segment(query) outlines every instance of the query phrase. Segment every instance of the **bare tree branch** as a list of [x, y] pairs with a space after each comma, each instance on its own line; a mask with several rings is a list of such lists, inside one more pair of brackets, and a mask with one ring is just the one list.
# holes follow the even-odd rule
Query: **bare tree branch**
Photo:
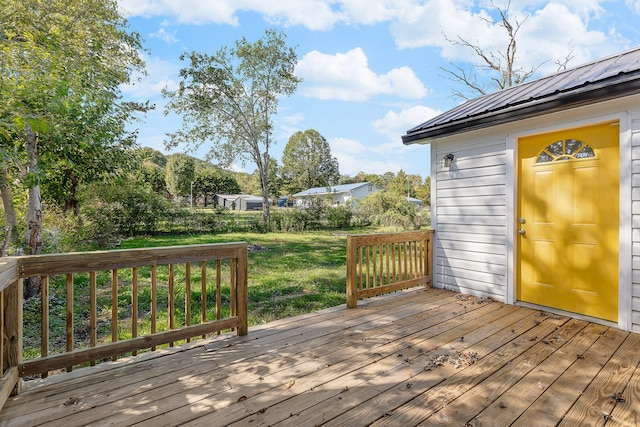
[[[447, 78], [468, 88], [476, 95], [484, 95], [489, 92], [487, 85], [482, 83], [475, 71], [486, 70], [494, 75], [490, 79], [494, 88], [500, 90], [523, 83], [534, 75], [545, 62], [529, 68], [522, 68], [517, 65], [517, 41], [518, 33], [527, 20], [528, 16], [521, 20], [515, 18], [510, 15], [511, 0], [503, 7], [498, 6], [491, 0], [488, 5], [497, 13], [499, 19], [495, 20], [488, 17], [480, 16], [478, 18], [491, 25], [503, 28], [506, 35], [506, 44], [503, 50], [496, 52], [489, 50], [482, 46], [479, 41], [473, 42], [459, 35], [452, 38], [443, 33], [444, 39], [449, 43], [455, 46], [461, 46], [472, 50], [480, 60], [481, 64], [476, 66], [476, 70], [466, 70], [450, 61], [451, 68], [439, 67], [447, 74]], [[563, 60], [555, 61], [559, 70], [566, 69], [567, 64], [574, 58], [571, 50]], [[454, 90], [453, 95], [458, 98], [469, 99], [462, 91]]]

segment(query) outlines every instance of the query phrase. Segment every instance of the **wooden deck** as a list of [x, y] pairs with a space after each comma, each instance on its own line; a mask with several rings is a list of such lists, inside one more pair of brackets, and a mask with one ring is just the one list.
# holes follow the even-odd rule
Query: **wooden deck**
[[0, 425], [21, 426], [52, 425], [67, 426], [90, 425], [299, 426], [415, 425], [488, 426], [579, 425], [640, 426], [640, 335], [530, 309], [500, 304], [441, 290], [418, 288], [360, 302], [357, 309], [347, 309], [343, 306], [250, 328], [248, 336], [223, 336], [34, 381], [19, 396], [10, 398], [0, 414]]

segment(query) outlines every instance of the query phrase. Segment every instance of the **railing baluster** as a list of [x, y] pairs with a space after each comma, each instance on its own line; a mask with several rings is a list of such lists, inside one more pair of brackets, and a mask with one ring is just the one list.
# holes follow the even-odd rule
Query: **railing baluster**
[[415, 241], [411, 241], [410, 243], [409, 241], [409, 260], [410, 278], [415, 278], [415, 271], [414, 267], [415, 263], [415, 258], [414, 254], [415, 250]]
[[407, 248], [408, 244], [406, 241], [402, 243], [404, 244], [403, 245], [404, 263], [403, 280], [407, 280], [410, 278], [409, 273], [409, 265], [408, 252]]
[[[74, 303], [73, 274], [67, 274], [66, 277], [66, 351], [69, 352], [73, 351], [74, 347]], [[73, 370], [73, 366], [71, 365], [66, 368], [67, 372], [71, 372]]]
[[[207, 287], [207, 262], [203, 261], [201, 264], [201, 324], [205, 323], [207, 319], [207, 315], [206, 311], [207, 307], [206, 295]], [[206, 338], [206, 334], [202, 334], [202, 339]]]
[[[237, 268], [237, 258], [232, 258], [230, 261], [230, 316], [237, 316], [236, 298], [237, 292], [237, 276], [236, 272]], [[235, 330], [235, 327], [230, 330]]]
[[[150, 303], [151, 305], [150, 309], [151, 313], [151, 334], [156, 333], [156, 329], [157, 309], [157, 266], [153, 265], [151, 268], [151, 299]], [[154, 345], [151, 350], [155, 352], [156, 348]]]
[[[175, 269], [174, 264], [169, 264], [169, 276], [168, 293], [169, 291], [168, 300], [168, 324], [169, 330], [173, 330], [175, 327], [174, 321], [175, 313], [175, 284], [174, 279]], [[170, 341], [169, 346], [173, 347], [174, 343]]]
[[370, 246], [365, 247], [366, 255], [366, 288], [370, 288], [370, 254], [371, 250]]
[[378, 246], [374, 245], [370, 247], [372, 254], [371, 253], [372, 263], [372, 270], [373, 270], [371, 287], [374, 288], [377, 286], [377, 252]]
[[357, 260], [354, 261], [357, 262], [357, 280], [356, 278], [357, 285], [357, 289], [362, 289], [363, 287], [363, 261], [364, 257], [363, 252], [363, 247], [357, 247], [359, 248], [353, 250], [356, 255]]
[[[95, 347], [97, 343], [97, 274], [95, 271], [91, 271], [89, 276], [90, 280], [89, 287], [90, 285], [90, 323], [89, 327], [90, 333], [90, 347]], [[90, 361], [91, 366], [95, 366], [95, 360]]]
[[[41, 279], [41, 357], [45, 357], [49, 355], [49, 276], [42, 276]], [[40, 373], [42, 378], [46, 378], [48, 375], [48, 371]]]
[[[218, 321], [221, 317], [221, 260], [216, 260], [216, 318]], [[217, 334], [220, 335], [221, 331], [217, 331]]]
[[387, 284], [392, 283], [391, 279], [390, 278], [391, 271], [390, 266], [390, 255], [389, 251], [391, 246], [387, 243], [385, 246], [386, 260], [386, 282]]
[[[132, 338], [136, 338], [138, 335], [138, 267], [132, 267], [132, 283], [131, 310], [131, 330]], [[133, 356], [137, 355], [137, 351], [133, 351], [132, 354]]]
[[[185, 267], [185, 326], [191, 326], [191, 262], [186, 262]], [[186, 338], [186, 343], [190, 342], [190, 338]]]
[[[112, 273], [112, 279], [111, 283], [112, 287], [111, 294], [112, 299], [111, 316], [111, 330], [112, 334], [111, 341], [116, 343], [118, 340], [118, 302], [119, 304], [118, 295], [118, 270], [113, 268]], [[113, 355], [111, 360], [116, 361], [119, 355]]]

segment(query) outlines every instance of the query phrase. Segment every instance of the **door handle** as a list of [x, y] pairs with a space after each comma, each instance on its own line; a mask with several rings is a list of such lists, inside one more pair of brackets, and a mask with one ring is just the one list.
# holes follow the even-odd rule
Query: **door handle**
[[522, 229], [520, 229], [518, 233], [522, 236], [525, 236], [526, 234], [526, 230]]

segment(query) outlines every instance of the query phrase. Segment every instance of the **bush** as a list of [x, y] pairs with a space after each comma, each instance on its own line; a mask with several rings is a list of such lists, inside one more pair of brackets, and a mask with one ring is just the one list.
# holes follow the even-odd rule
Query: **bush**
[[422, 223], [419, 219], [417, 207], [409, 202], [402, 196], [387, 192], [378, 191], [368, 195], [358, 204], [357, 209], [352, 221], [352, 225], [361, 226], [378, 226], [393, 227], [405, 229], [419, 229]]
[[161, 221], [171, 210], [167, 201], [153, 192], [148, 185], [133, 183], [125, 179], [121, 179], [114, 183], [95, 184], [86, 189], [84, 193], [84, 217], [86, 221], [85, 233], [87, 237], [94, 240], [99, 244], [104, 245], [121, 236], [132, 236], [140, 234], [151, 234], [157, 231]]
[[273, 231], [296, 232], [301, 232], [309, 230], [336, 229], [349, 227], [354, 212], [347, 206], [328, 207], [322, 198], [314, 198], [309, 200], [304, 207], [295, 207], [282, 210], [273, 211], [270, 220], [269, 229]]
[[327, 219], [331, 228], [335, 228], [337, 229], [349, 227], [351, 223], [352, 218], [354, 214], [353, 210], [347, 206], [338, 206], [336, 207], [331, 207], [327, 209]]

